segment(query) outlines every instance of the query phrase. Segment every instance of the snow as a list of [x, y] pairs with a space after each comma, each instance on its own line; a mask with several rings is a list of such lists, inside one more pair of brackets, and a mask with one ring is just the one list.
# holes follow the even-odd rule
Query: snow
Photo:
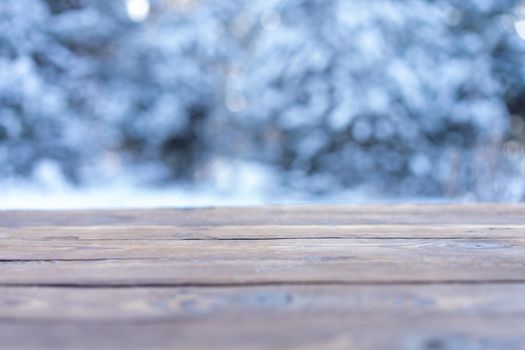
[[176, 187], [170, 187], [159, 189], [141, 188], [112, 184], [93, 188], [66, 188], [51, 190], [44, 190], [40, 187], [15, 186], [10, 185], [2, 189], [2, 198], [0, 202], [0, 209], [99, 209], [122, 208], [146, 208], [179, 207], [232, 206], [246, 206], [264, 204], [264, 200], [252, 194], [234, 194], [225, 196], [219, 192], [200, 190], [192, 190]]
[[[364, 187], [342, 192], [328, 196], [309, 196], [294, 191], [269, 194], [256, 191], [235, 192], [226, 194], [213, 188], [190, 188], [182, 186], [170, 186], [161, 188], [133, 186], [129, 183], [110, 183], [93, 187], [85, 187], [77, 188], [68, 186], [51, 189], [29, 183], [2, 182], [0, 186], [2, 197], [0, 201], [0, 210], [74, 210], [97, 209], [132, 209], [206, 207], [221, 207], [279, 205], [336, 204], [393, 203], [443, 203], [451, 201], [440, 197], [429, 197], [425, 198], [415, 197], [387, 197], [377, 194], [371, 194], [370, 190]], [[472, 199], [464, 198], [455, 201], [472, 201]]]
[[511, 118], [524, 119], [525, 68], [521, 63], [525, 48], [523, 2], [511, 0], [376, 1], [266, 0], [127, 0], [80, 2], [50, 2], [42, 0], [1, 0], [0, 11], [0, 201], [16, 206], [22, 203], [44, 203], [50, 192], [74, 207], [79, 197], [93, 198], [92, 205], [116, 205], [106, 193], [113, 193], [137, 204], [176, 205], [181, 202], [231, 201], [261, 202], [277, 193], [317, 200], [311, 196], [337, 196], [341, 193], [366, 193], [372, 198], [378, 193], [385, 198], [475, 198], [479, 200], [520, 200], [525, 194], [521, 192], [523, 149], [507, 156], [510, 141], [523, 145], [525, 136], [508, 129]]
[[126, 0], [126, 5], [127, 11], [129, 16], [133, 21], [140, 22], [144, 21], [148, 16], [150, 11], [150, 4], [149, 0]]

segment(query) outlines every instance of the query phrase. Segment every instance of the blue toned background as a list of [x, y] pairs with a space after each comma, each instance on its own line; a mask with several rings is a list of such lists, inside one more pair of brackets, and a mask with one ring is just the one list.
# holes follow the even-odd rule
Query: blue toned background
[[327, 201], [354, 202], [387, 201], [521, 201], [525, 194], [523, 146], [525, 141], [525, 3], [513, 0], [149, 0], [0, 0], [0, 208], [35, 207], [155, 206]]

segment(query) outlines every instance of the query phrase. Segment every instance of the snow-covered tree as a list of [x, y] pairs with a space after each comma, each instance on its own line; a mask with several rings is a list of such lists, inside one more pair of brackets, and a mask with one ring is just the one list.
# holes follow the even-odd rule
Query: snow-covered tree
[[0, 99], [0, 156], [3, 176], [15, 174], [30, 175], [41, 162], [55, 162], [69, 178], [80, 182], [98, 178], [132, 164], [155, 164], [165, 178], [190, 179], [206, 153], [206, 123], [220, 90], [216, 85], [220, 84], [221, 58], [229, 47], [221, 41], [220, 8], [210, 7], [187, 16], [186, 12], [167, 1], [41, 0], [5, 0], [0, 3], [0, 60]]
[[33, 0], [1, 0], [0, 5], [0, 177], [16, 175], [31, 176], [42, 162], [57, 164], [68, 178], [78, 182], [93, 181], [119, 172], [138, 174], [138, 169], [155, 168], [149, 179], [203, 181], [222, 176], [214, 165], [220, 162], [222, 168], [240, 158], [267, 164], [279, 174], [280, 185], [315, 193], [357, 188], [388, 195], [462, 196], [471, 194], [480, 199], [515, 198], [521, 187], [506, 187], [514, 163], [521, 161], [520, 151], [505, 159], [501, 151], [503, 142], [516, 138], [502, 148], [519, 150], [525, 134], [509, 128], [509, 122], [524, 124], [525, 77], [522, 62], [525, 46], [525, 8], [515, 0], [372, 0]]
[[116, 25], [111, 8], [102, 6], [103, 2], [95, 2], [87, 7], [82, 1], [63, 1], [8, 0], [0, 2], [0, 155], [1, 172], [3, 176], [17, 174], [29, 176], [41, 161], [56, 163], [71, 180], [80, 181], [80, 170], [88, 161], [97, 158], [107, 145], [109, 131], [105, 123], [112, 115], [98, 114], [94, 109], [100, 94], [99, 72], [101, 59], [124, 28], [120, 25]]
[[515, 65], [505, 71], [507, 66], [523, 55], [524, 46], [516, 35], [508, 32], [501, 20], [514, 9], [514, 1], [358, 1], [291, 0], [263, 2], [257, 12], [245, 14], [253, 27], [244, 38], [247, 53], [237, 64], [240, 72], [231, 84], [242, 103], [242, 111], [238, 111], [238, 123], [249, 130], [255, 123], [259, 131], [254, 154], [282, 169], [288, 185], [321, 191], [364, 185], [383, 193], [410, 195], [461, 195], [472, 193], [481, 198], [501, 198], [503, 190], [490, 188], [492, 177], [507, 165], [504, 160], [489, 159], [487, 144], [497, 151], [507, 131], [509, 114], [506, 104], [508, 79], [523, 81], [523, 68]]

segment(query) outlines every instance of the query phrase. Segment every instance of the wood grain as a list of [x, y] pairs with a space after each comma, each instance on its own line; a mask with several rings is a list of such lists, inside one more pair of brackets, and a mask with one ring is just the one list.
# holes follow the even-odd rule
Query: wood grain
[[13, 284], [51, 284], [104, 285], [108, 284], [155, 285], [282, 283], [290, 282], [299, 283], [417, 282], [462, 281], [525, 281], [525, 239], [478, 239], [446, 240], [388, 239], [383, 240], [357, 239], [311, 239], [284, 241], [145, 241], [107, 241], [102, 240], [82, 242], [72, 241], [16, 241], [8, 240], [0, 245], [0, 285]]
[[82, 226], [60, 226], [0, 227], [0, 239], [34, 240], [74, 240], [78, 241], [95, 240], [191, 240], [279, 240], [328, 238], [326, 239], [353, 238], [409, 238], [421, 239], [432, 238], [448, 238], [452, 239], [471, 238], [525, 238], [525, 225], [434, 225], [430, 224], [422, 225], [401, 225], [397, 224], [385, 225], [367, 225], [357, 224], [355, 225], [232, 225], [210, 226], [169, 226], [140, 225], [130, 226], [122, 225], [106, 226], [102, 225]]
[[255, 208], [224, 208], [88, 211], [0, 211], [0, 349], [291, 349], [508, 350], [525, 349], [525, 205], [462, 205], [290, 206]]
[[25, 348], [49, 349], [53, 348], [152, 349], [178, 348], [191, 349], [222, 348], [242, 348], [345, 349], [357, 347], [361, 349], [430, 349], [440, 343], [443, 349], [521, 349], [525, 340], [524, 333], [517, 331], [525, 326], [523, 315], [525, 311], [524, 286], [504, 286], [487, 284], [482, 290], [474, 286], [387, 286], [380, 288], [373, 286], [298, 286], [231, 288], [140, 288], [135, 289], [1, 288], [0, 337], [3, 342], [2, 349]]
[[330, 285], [219, 287], [198, 288], [194, 287], [77, 288], [40, 287], [36, 288], [0, 287], [0, 323], [28, 321], [35, 322], [84, 322], [101, 321], [109, 323], [178, 322], [215, 318], [219, 319], [241, 317], [269, 317], [273, 315], [296, 315], [305, 317], [332, 316], [344, 317], [395, 316], [453, 315], [472, 314], [490, 316], [506, 315], [517, 319], [525, 314], [525, 284], [504, 285], [487, 283], [481, 288], [477, 285], [448, 284], [440, 285], [385, 285], [380, 287], [373, 285], [352, 285], [348, 286]]
[[131, 323], [33, 323], [29, 322], [0, 324], [0, 337], [3, 349], [191, 349], [309, 349], [417, 350], [450, 349], [455, 350], [520, 350], [524, 348], [525, 338], [522, 331], [525, 325], [522, 319], [505, 316], [480, 317], [473, 315], [443, 315], [399, 318], [403, 315], [361, 318], [356, 315], [348, 318], [337, 315], [306, 317], [294, 315], [274, 315], [262, 318], [205, 319], [192, 322]]
[[56, 226], [112, 226], [125, 225], [129, 226], [154, 225], [187, 226], [253, 225], [379, 225], [402, 224], [408, 225], [429, 224], [443, 224], [521, 225], [525, 223], [525, 204], [471, 204], [449, 205], [409, 204], [410, 205], [314, 206], [284, 206], [241, 208], [161, 209], [133, 210], [50, 211], [0, 211], [0, 227], [26, 227], [51, 225]]

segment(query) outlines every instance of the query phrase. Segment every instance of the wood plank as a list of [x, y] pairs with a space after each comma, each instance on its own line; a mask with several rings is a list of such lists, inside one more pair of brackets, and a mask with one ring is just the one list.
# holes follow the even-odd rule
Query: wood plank
[[332, 316], [347, 317], [393, 316], [451, 315], [474, 314], [480, 318], [504, 315], [516, 319], [525, 317], [525, 284], [521, 283], [504, 285], [487, 283], [481, 288], [477, 285], [448, 284], [444, 285], [386, 285], [382, 287], [366, 285], [336, 286], [268, 286], [246, 287], [216, 287], [194, 288], [188, 287], [138, 288], [67, 288], [45, 287], [36, 288], [0, 287], [0, 323], [29, 321], [34, 322], [93, 322], [100, 321], [117, 323], [158, 322], [191, 322], [200, 319], [239, 317], [266, 317], [270, 315], [301, 315], [305, 317]]
[[397, 204], [395, 205], [363, 205], [283, 206], [240, 208], [164, 209], [138, 210], [96, 210], [74, 211], [0, 211], [0, 226], [7, 227], [56, 226], [79, 226], [158, 225], [199, 226], [234, 225], [352, 225], [377, 224], [381, 225], [398, 224], [460, 224], [509, 225], [525, 225], [525, 204], [467, 204], [445, 205]]
[[495, 281], [525, 281], [525, 239], [486, 239], [438, 240], [392, 239], [379, 240], [363, 239], [311, 239], [284, 241], [158, 241], [153, 242], [129, 241], [17, 241], [2, 242], [0, 246], [0, 284], [32, 284], [117, 285], [157, 284], [164, 285], [209, 284], [298, 283], [367, 283], [465, 281], [470, 282]]
[[22, 349], [108, 349], [261, 349], [297, 349], [316, 350], [320, 349], [401, 350], [432, 350], [436, 349], [457, 350], [522, 350], [525, 346], [524, 319], [498, 315], [482, 318], [469, 313], [458, 316], [442, 315], [431, 317], [427, 315], [400, 317], [403, 315], [373, 316], [365, 318], [354, 315], [336, 315], [327, 316], [271, 315], [264, 317], [236, 317], [224, 319], [204, 319], [186, 323], [107, 323], [103, 322], [61, 323], [16, 323], [0, 324], [0, 336], [3, 350]]
[[472, 260], [473, 264], [482, 259], [491, 258], [495, 260], [525, 262], [525, 238], [490, 239], [383, 239], [379, 240], [363, 238], [361, 239], [305, 239], [283, 240], [229, 240], [225, 241], [193, 240], [158, 240], [154, 241], [100, 240], [79, 241], [75, 240], [41, 240], [35, 241], [3, 239], [0, 243], [0, 260], [90, 260], [113, 259], [160, 259], [183, 260], [255, 260], [360, 260], [372, 260], [378, 257], [388, 261], [403, 260], [410, 262], [434, 258], [437, 268], [440, 264], [438, 259], [451, 258]]
[[136, 289], [0, 288], [0, 337], [3, 349], [118, 349], [122, 348], [133, 349], [209, 349], [211, 344], [217, 349], [347, 349], [352, 348], [365, 349], [522, 349], [525, 344], [525, 284], [505, 286], [488, 284], [482, 289], [472, 286], [386, 286], [379, 288], [372, 286], [333, 286], [233, 288], [140, 288]]
[[297, 207], [174, 209], [148, 210], [0, 212], [0, 348], [7, 349], [295, 349], [493, 350], [525, 349], [525, 205], [474, 205], [301, 206]]
[[0, 228], [0, 239], [23, 240], [74, 240], [78, 241], [93, 240], [248, 240], [306, 239], [327, 238], [331, 239], [350, 238], [415, 238], [419, 239], [430, 238], [458, 239], [467, 238], [525, 238], [525, 225], [430, 225], [425, 225], [235, 225], [213, 226], [105, 226], [101, 225], [85, 226], [43, 226]]

